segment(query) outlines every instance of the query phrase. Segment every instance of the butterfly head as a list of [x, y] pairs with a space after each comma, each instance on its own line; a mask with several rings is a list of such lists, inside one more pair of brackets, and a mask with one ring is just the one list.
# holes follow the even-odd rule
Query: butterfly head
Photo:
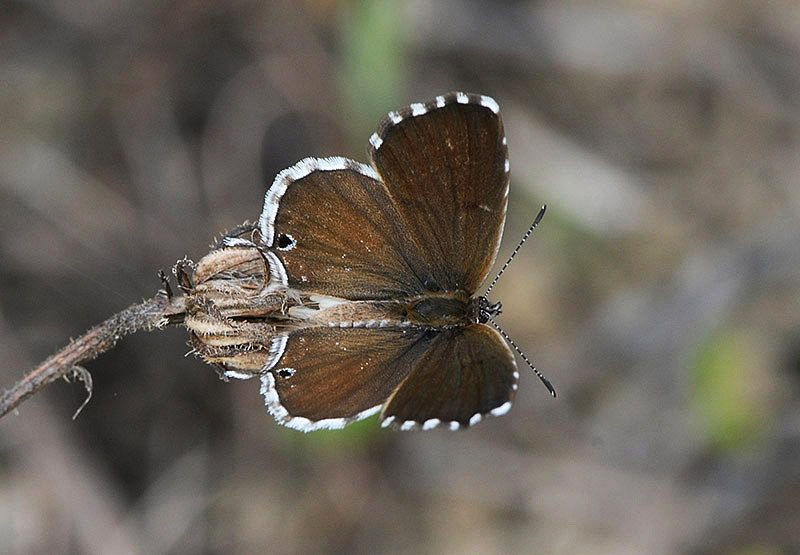
[[477, 323], [486, 323], [502, 313], [502, 302], [490, 303], [486, 296], [482, 296], [478, 297], [477, 314]]

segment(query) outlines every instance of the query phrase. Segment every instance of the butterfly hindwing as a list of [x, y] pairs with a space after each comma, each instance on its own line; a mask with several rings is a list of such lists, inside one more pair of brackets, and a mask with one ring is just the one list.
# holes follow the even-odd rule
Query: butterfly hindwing
[[269, 411], [283, 424], [304, 431], [327, 428], [340, 428], [351, 422], [375, 413], [412, 369], [418, 357], [427, 349], [430, 339], [424, 337], [424, 332], [360, 328], [319, 327], [294, 331], [283, 343], [281, 356], [272, 368], [262, 376], [262, 389]]
[[352, 300], [397, 298], [422, 293], [425, 282], [431, 279], [427, 272], [426, 256], [418, 245], [410, 240], [411, 233], [379, 177], [373, 168], [345, 158], [309, 158], [280, 173], [267, 193], [263, 212], [259, 222], [263, 242], [283, 262], [289, 288]]

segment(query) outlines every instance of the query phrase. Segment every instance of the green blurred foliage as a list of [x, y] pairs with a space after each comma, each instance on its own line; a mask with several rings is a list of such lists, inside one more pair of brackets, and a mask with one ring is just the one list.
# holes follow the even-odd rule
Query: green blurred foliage
[[700, 345], [691, 369], [693, 380], [693, 408], [702, 423], [705, 438], [714, 449], [726, 451], [742, 450], [755, 445], [764, 434], [771, 416], [767, 412], [769, 404], [763, 403], [757, 387], [760, 377], [757, 348], [751, 335], [741, 331], [724, 330], [714, 334]]
[[342, 4], [340, 16], [342, 22], [340, 41], [342, 66], [336, 77], [349, 117], [343, 118], [354, 149], [363, 149], [365, 139], [375, 130], [375, 122], [386, 114], [386, 107], [406, 104], [407, 72], [406, 42], [401, 32], [407, 26], [400, 24], [403, 14], [404, 3], [391, 0], [366, 0]]
[[297, 454], [306, 457], [313, 457], [336, 458], [342, 454], [351, 455], [364, 452], [386, 439], [387, 434], [382, 432], [377, 415], [355, 422], [340, 430], [322, 430], [306, 433], [299, 433], [295, 430], [287, 428], [280, 428], [280, 435], [284, 444]]

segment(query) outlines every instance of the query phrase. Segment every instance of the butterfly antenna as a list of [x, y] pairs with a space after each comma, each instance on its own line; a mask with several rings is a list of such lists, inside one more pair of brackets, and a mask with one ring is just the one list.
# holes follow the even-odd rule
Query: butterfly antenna
[[[554, 387], [551, 383], [534, 365], [527, 357], [524, 353], [516, 344], [492, 318], [488, 319], [506, 341], [507, 341], [529, 366], [555, 399], [557, 396], [556, 391]], [[543, 209], [540, 214], [540, 217], [543, 213]], [[536, 226], [534, 224], [531, 229]]]
[[503, 274], [528, 238], [532, 233], [544, 216], [546, 209], [546, 205], [543, 205], [535, 219], [510, 256], [491, 283], [490, 285], [484, 294], [487, 297], [501, 276]]

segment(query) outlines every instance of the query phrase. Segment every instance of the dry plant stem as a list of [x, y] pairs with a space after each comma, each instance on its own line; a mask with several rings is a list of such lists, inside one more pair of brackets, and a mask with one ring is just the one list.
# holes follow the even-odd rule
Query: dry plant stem
[[91, 396], [91, 381], [87, 372], [78, 365], [95, 358], [102, 353], [114, 347], [119, 339], [126, 335], [142, 330], [149, 331], [182, 322], [185, 311], [185, 301], [183, 297], [173, 297], [168, 290], [161, 290], [153, 297], [140, 304], [133, 305], [95, 326], [53, 355], [2, 394], [0, 398], [0, 417], [4, 416], [47, 385], [60, 378], [75, 375], [85, 383], [88, 392]]

